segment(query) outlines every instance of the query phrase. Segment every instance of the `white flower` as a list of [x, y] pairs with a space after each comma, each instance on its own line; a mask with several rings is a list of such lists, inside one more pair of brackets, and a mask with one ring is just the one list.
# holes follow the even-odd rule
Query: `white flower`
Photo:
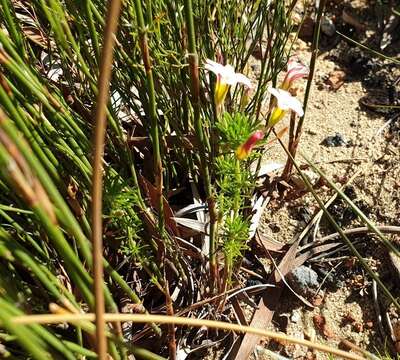
[[284, 111], [291, 110], [292, 110], [297, 113], [300, 117], [304, 115], [304, 113], [303, 108], [301, 103], [298, 99], [294, 97], [288, 92], [282, 89], [278, 89], [270, 87], [269, 86], [268, 90], [272, 95], [276, 97], [277, 101], [277, 107]]
[[235, 85], [239, 83], [243, 84], [251, 89], [252, 85], [250, 79], [244, 75], [239, 73], [235, 73], [234, 68], [230, 65], [223, 65], [209, 59], [206, 59], [205, 69], [212, 72], [217, 75], [217, 79], [223, 84], [230, 85], [230, 86]]

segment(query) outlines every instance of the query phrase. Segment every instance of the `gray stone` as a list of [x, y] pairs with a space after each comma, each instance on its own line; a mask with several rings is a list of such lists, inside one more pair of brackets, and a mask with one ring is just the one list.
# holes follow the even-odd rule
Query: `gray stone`
[[315, 271], [310, 268], [306, 266], [302, 265], [303, 266], [298, 267], [288, 274], [287, 279], [290, 286], [300, 295], [306, 297], [312, 296], [316, 290], [319, 286], [318, 275]]
[[339, 133], [335, 133], [335, 135], [329, 136], [325, 138], [322, 142], [322, 145], [329, 147], [339, 147], [349, 145], [350, 143], [351, 142], [347, 141], [343, 135]]
[[321, 31], [326, 35], [330, 37], [332, 37], [334, 34], [335, 36], [336, 29], [335, 25], [332, 20], [326, 17], [323, 17], [321, 23]]

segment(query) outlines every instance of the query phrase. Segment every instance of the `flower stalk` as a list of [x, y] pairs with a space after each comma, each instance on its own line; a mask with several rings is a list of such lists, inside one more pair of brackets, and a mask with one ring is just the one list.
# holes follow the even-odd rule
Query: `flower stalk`
[[[313, 32], [313, 39], [311, 49], [310, 69], [306, 68], [302, 69], [300, 65], [291, 64], [291, 68], [288, 68], [288, 75], [291, 69], [293, 79], [295, 77], [299, 78], [306, 76], [308, 77], [304, 98], [303, 107], [306, 110], [311, 88], [313, 77], [314, 76], [316, 60], [318, 53], [319, 42], [322, 17], [325, 6], [326, 0], [320, 0]], [[291, 134], [295, 133], [291, 137], [288, 148], [292, 158], [296, 157], [297, 148], [300, 140], [305, 117], [305, 112], [299, 119], [296, 130], [294, 130], [294, 122], [292, 125], [293, 129], [289, 130]], [[293, 162], [290, 157], [288, 157], [282, 176], [286, 181], [289, 177], [293, 167]], [[292, 76], [286, 75], [288, 79]], [[300, 76], [303, 72], [304, 76]]]

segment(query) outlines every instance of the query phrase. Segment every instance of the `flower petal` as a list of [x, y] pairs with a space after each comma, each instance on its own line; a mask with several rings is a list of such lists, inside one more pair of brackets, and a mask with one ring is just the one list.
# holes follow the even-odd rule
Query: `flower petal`
[[304, 114], [304, 112], [302, 104], [297, 98], [293, 97], [291, 97], [290, 102], [287, 103], [287, 106], [292, 110], [297, 113], [298, 116], [302, 117]]
[[296, 112], [299, 116], [303, 116], [305, 114], [304, 113], [301, 102], [296, 98], [294, 97], [288, 92], [282, 89], [278, 89], [270, 87], [268, 90], [272, 95], [276, 97], [277, 101], [277, 107], [278, 107], [283, 110], [288, 110], [290, 109]]
[[235, 73], [234, 67], [228, 64], [225, 66], [214, 61], [206, 58], [205, 69], [212, 72], [217, 75], [221, 76], [221, 82], [230, 85], [235, 85], [239, 83], [243, 84], [250, 88], [252, 87], [250, 79], [244, 75], [239, 73]]
[[226, 64], [228, 65], [225, 65], [222, 72], [221, 73], [221, 81], [222, 81], [229, 85], [235, 85], [237, 82], [235, 76], [236, 75], [234, 69], [232, 65]]
[[239, 83], [243, 84], [249, 88], [251, 88], [253, 87], [249, 78], [246, 76], [242, 74], [238, 73], [235, 74], [236, 82]]
[[224, 73], [225, 69], [226, 68], [222, 65], [216, 62], [209, 59], [206, 59], [205, 69], [212, 72], [217, 75], [221, 75]]
[[308, 67], [297, 61], [293, 58], [290, 58], [287, 65], [287, 71], [290, 72], [296, 70], [296, 71], [300, 71], [304, 73], [308, 73], [309, 71]]
[[282, 91], [281, 89], [273, 88], [274, 87], [269, 87], [267, 90], [267, 91], [278, 99], [282, 95], [280, 95]]

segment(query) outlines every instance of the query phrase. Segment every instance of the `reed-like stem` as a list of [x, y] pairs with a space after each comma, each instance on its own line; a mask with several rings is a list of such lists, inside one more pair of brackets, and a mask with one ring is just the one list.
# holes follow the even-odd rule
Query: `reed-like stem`
[[299, 120], [296, 131], [295, 135], [295, 139], [294, 143], [295, 147], [293, 151], [296, 151], [297, 145], [299, 141], [299, 137], [301, 136], [302, 128], [304, 123], [307, 106], [311, 89], [313, 79], [315, 71], [316, 60], [318, 55], [319, 50], [319, 46], [320, 32], [323, 12], [325, 7], [326, 0], [320, 0], [317, 14], [316, 21], [314, 27], [313, 38], [311, 50], [311, 54], [310, 69], [303, 102], [304, 114]]
[[[291, 153], [294, 158], [295, 156], [296, 151], [297, 147], [297, 144], [295, 144], [295, 127], [296, 113], [291, 111], [290, 116], [289, 132], [288, 149], [290, 153]], [[287, 181], [291, 173], [293, 165], [293, 164], [289, 157], [286, 162], [285, 167], [282, 173], [282, 179], [286, 181]]]
[[209, 165], [207, 159], [207, 149], [204, 131], [204, 125], [201, 120], [200, 113], [200, 91], [199, 68], [198, 56], [196, 46], [196, 37], [194, 25], [192, 0], [185, 0], [184, 5], [188, 42], [188, 51], [189, 65], [191, 81], [192, 102], [194, 113], [194, 124], [196, 135], [200, 148], [201, 172], [203, 176], [205, 190], [210, 218], [209, 249], [210, 275], [210, 286], [212, 291], [215, 286], [215, 282], [218, 276], [218, 272], [216, 258], [217, 228], [217, 217], [216, 204], [210, 177]]
[[[154, 81], [151, 61], [148, 43], [147, 30], [144, 18], [142, 6], [140, 0], [135, 0], [135, 10], [137, 22], [139, 30], [139, 43], [146, 75], [146, 82], [148, 94], [148, 113], [150, 120], [150, 127], [153, 150], [153, 157], [154, 161], [153, 165], [154, 171], [158, 209], [158, 228], [160, 237], [164, 239], [164, 224], [163, 193], [163, 169], [160, 149], [159, 130], [159, 126], [157, 112], [157, 106], [156, 102]], [[147, 16], [152, 12], [148, 9]]]
[[[226, 267], [225, 281], [220, 281], [216, 260], [219, 221], [234, 197], [235, 217], [247, 217], [247, 202], [254, 189], [251, 185], [238, 193], [223, 192], [219, 182], [221, 141], [215, 110], [200, 76], [201, 60], [205, 57], [232, 64], [239, 71], [244, 71], [257, 40], [261, 42], [264, 26], [269, 26], [268, 54], [264, 57], [259, 92], [246, 110], [256, 112], [265, 96], [266, 87], [280, 70], [288, 27], [284, 12], [286, 2], [279, 0], [259, 0], [255, 2], [213, 2], [185, 0], [180, 5], [172, 0], [134, 0], [126, 2], [130, 12], [121, 14], [118, 40], [115, 44], [112, 90], [114, 103], [105, 110], [107, 100], [99, 100], [106, 92], [97, 83], [100, 63], [105, 58], [100, 55], [101, 32], [106, 24], [107, 2], [96, 0], [40, 0], [22, 3], [23, 19], [19, 2], [0, 0], [0, 5], [8, 7], [0, 17], [0, 65], [4, 73], [0, 74], [0, 104], [8, 117], [0, 116], [0, 128], [27, 163], [28, 172], [48, 196], [48, 201], [32, 203], [11, 180], [18, 181], [29, 191], [29, 178], [9, 178], [10, 146], [0, 149], [0, 159], [5, 166], [0, 170], [1, 221], [18, 246], [0, 238], [0, 255], [6, 267], [0, 271], [0, 281], [14, 271], [15, 286], [39, 313], [43, 299], [53, 299], [61, 304], [67, 297], [73, 308], [97, 310], [98, 294], [104, 293], [104, 302], [109, 312], [118, 312], [117, 300], [124, 296], [137, 305], [135, 311], [146, 313], [143, 303], [153, 291], [143, 293], [144, 299], [139, 298], [129, 284], [137, 264], [122, 265], [130, 255], [147, 271], [138, 273], [141, 281], [154, 280], [148, 287], [164, 293], [167, 278], [171, 285], [183, 284], [181, 292], [189, 307], [194, 298], [192, 280], [199, 285], [200, 296], [223, 289], [235, 268], [231, 262]], [[178, 189], [187, 201], [187, 177], [206, 189], [199, 196], [209, 204], [209, 255], [210, 275], [203, 278], [188, 260], [178, 237], [186, 238], [186, 233], [179, 227], [172, 228], [173, 214], [169, 213], [168, 202]], [[32, 333], [33, 344], [38, 340], [39, 349], [55, 358], [63, 356], [66, 348], [77, 356], [98, 356], [81, 346], [86, 342], [81, 331], [87, 331], [93, 350], [95, 339], [102, 341], [101, 334], [107, 337], [109, 354], [116, 360], [125, 358], [124, 348], [139, 358], [162, 359], [156, 355], [124, 343], [123, 334], [113, 323], [103, 331], [92, 323], [90, 328], [76, 324], [75, 335], [58, 327], [44, 327], [59, 339], [56, 343], [39, 329], [27, 327], [26, 338]], [[96, 103], [103, 107], [104, 137], [106, 117], [110, 135], [107, 141], [107, 152], [102, 161], [107, 165], [104, 215], [107, 219], [107, 238], [113, 243], [107, 246], [107, 260], [101, 257], [101, 246], [92, 249], [90, 211], [92, 176], [99, 171], [90, 160], [92, 116]], [[156, 201], [153, 209], [148, 208], [140, 194], [136, 173], [148, 178], [154, 174]], [[102, 262], [107, 281], [96, 275], [96, 300], [92, 290], [94, 283], [88, 270]], [[182, 340], [172, 323], [169, 328], [171, 358], [175, 352], [175, 343]], [[128, 148], [131, 136], [146, 136], [149, 129], [151, 142]], [[32, 356], [28, 347], [9, 345], [10, 355]], [[241, 94], [236, 88], [226, 103], [226, 111], [237, 109], [236, 101]], [[168, 315], [180, 310], [180, 305], [167, 296]], [[114, 204], [114, 178], [124, 193]], [[32, 286], [23, 286], [26, 273], [36, 283]], [[29, 16], [34, 29], [33, 34], [24, 29]], [[76, 338], [77, 347], [64, 341]], [[135, 244], [127, 244], [126, 235], [131, 236]], [[246, 14], [246, 21], [237, 21], [240, 14]], [[12, 329], [5, 326], [5, 334], [13, 334]], [[92, 200], [102, 202], [92, 191]], [[101, 226], [92, 232], [102, 235]], [[154, 160], [153, 167], [147, 163], [150, 157]], [[153, 328], [159, 335], [160, 329], [153, 323]], [[177, 142], [168, 142], [170, 134]], [[125, 200], [133, 202], [125, 207]], [[97, 327], [100, 336], [94, 336]]]
[[96, 55], [96, 60], [99, 61], [100, 57], [100, 51], [97, 32], [96, 31], [92, 10], [92, 0], [84, 0], [84, 5], [85, 11], [87, 15], [88, 23], [89, 30], [92, 42], [92, 45]]
[[16, 19], [13, 7], [9, 0], [0, 0], [0, 4], [2, 12], [2, 16], [4, 17], [8, 32], [9, 32], [11, 37], [16, 45], [16, 50], [20, 53], [22, 58], [26, 59], [26, 52], [25, 45], [23, 41], [21, 29], [14, 19]]
[[98, 83], [98, 92], [96, 106], [94, 144], [93, 166], [92, 185], [92, 229], [94, 288], [95, 300], [97, 353], [100, 360], [106, 360], [107, 354], [107, 342], [105, 332], [105, 328], [104, 315], [105, 307], [103, 283], [103, 239], [102, 220], [103, 164], [104, 145], [106, 130], [106, 119], [107, 105], [109, 98], [109, 93], [115, 36], [117, 30], [121, 5], [121, 0], [110, 0], [107, 12], [106, 24], [104, 32], [103, 47], [101, 53], [101, 58], [100, 71]]
[[[171, 323], [168, 327], [168, 337], [169, 359], [171, 360], [175, 360], [177, 359], [177, 355], [176, 351], [177, 349], [176, 344], [175, 329], [175, 325]], [[170, 295], [168, 281], [165, 281], [165, 287], [166, 307], [166, 311], [168, 316], [174, 316], [173, 300], [172, 299]]]

